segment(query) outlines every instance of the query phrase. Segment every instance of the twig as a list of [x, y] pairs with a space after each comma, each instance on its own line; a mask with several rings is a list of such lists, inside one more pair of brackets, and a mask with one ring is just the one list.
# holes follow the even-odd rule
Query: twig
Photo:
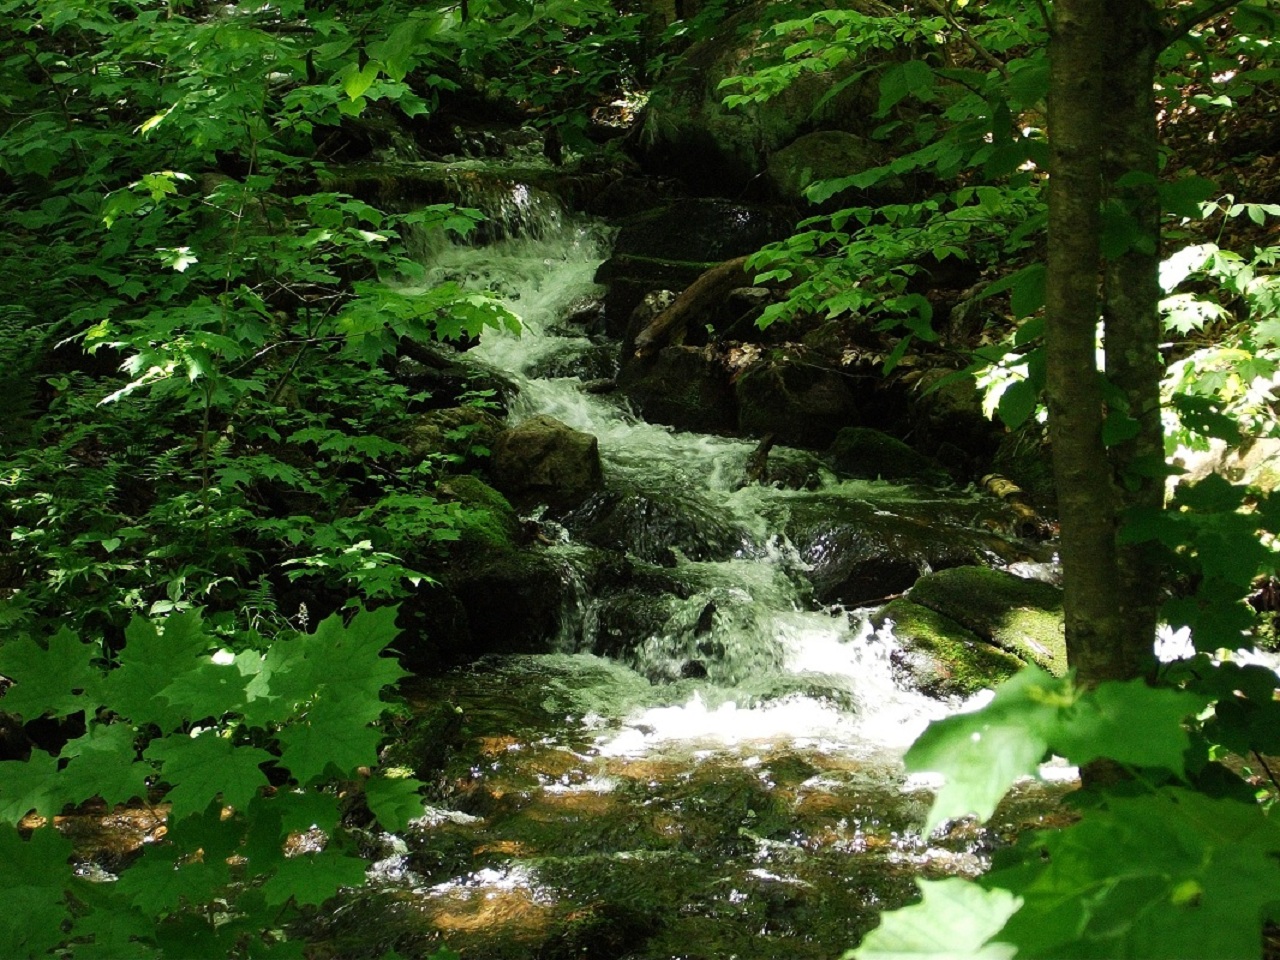
[[1160, 49], [1166, 49], [1183, 38], [1199, 25], [1220, 15], [1238, 4], [1239, 0], [1218, 0], [1204, 10], [1189, 16], [1166, 34]]

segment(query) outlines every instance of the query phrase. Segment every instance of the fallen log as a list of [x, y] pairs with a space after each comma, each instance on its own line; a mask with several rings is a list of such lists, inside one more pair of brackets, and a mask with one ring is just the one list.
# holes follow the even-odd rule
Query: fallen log
[[726, 261], [711, 268], [700, 276], [638, 334], [635, 341], [637, 358], [650, 356], [666, 346], [683, 343], [690, 317], [699, 313], [727, 295], [733, 289], [744, 286], [749, 281], [744, 269], [747, 257], [743, 256]]

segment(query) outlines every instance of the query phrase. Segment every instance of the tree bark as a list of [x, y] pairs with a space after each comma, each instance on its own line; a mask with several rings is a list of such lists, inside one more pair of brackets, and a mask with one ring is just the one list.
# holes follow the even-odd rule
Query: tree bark
[[[1129, 248], [1105, 261], [1103, 271], [1103, 308], [1107, 375], [1112, 385], [1123, 395], [1129, 416], [1136, 422], [1136, 435], [1110, 450], [1119, 486], [1120, 508], [1161, 507], [1163, 500], [1163, 441], [1159, 387], [1164, 367], [1159, 352], [1161, 326], [1158, 313], [1160, 205], [1156, 188], [1158, 134], [1153, 83], [1162, 34], [1150, 0], [1109, 0], [1110, 37], [1102, 56], [1106, 80], [1102, 101], [1102, 160], [1105, 198], [1133, 230]], [[1158, 579], [1149, 544], [1120, 544], [1117, 556], [1122, 634], [1103, 678], [1128, 679], [1149, 670], [1159, 607]]]
[[1113, 675], [1112, 659], [1123, 632], [1116, 552], [1116, 496], [1101, 431], [1104, 400], [1096, 359], [1101, 217], [1103, 50], [1109, 41], [1105, 0], [1058, 0], [1054, 9], [1054, 28], [1050, 46], [1049, 132], [1050, 136], [1049, 229], [1046, 287], [1046, 362], [1050, 432], [1060, 515], [1067, 653], [1080, 681], [1088, 686]]

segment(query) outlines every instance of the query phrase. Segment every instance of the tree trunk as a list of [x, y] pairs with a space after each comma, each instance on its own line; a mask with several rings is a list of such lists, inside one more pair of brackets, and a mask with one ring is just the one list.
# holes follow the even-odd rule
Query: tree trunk
[[1087, 686], [1113, 675], [1112, 660], [1124, 633], [1116, 552], [1116, 497], [1101, 432], [1104, 398], [1096, 361], [1100, 237], [1103, 71], [1102, 51], [1109, 42], [1105, 0], [1057, 0], [1054, 10], [1049, 99], [1050, 164], [1048, 261], [1046, 283], [1046, 361], [1050, 431], [1061, 524], [1061, 550], [1068, 659]]
[[[1135, 435], [1110, 449], [1122, 508], [1162, 506], [1163, 499], [1163, 442], [1159, 388], [1163, 367], [1159, 352], [1159, 200], [1156, 189], [1158, 135], [1154, 97], [1154, 77], [1161, 36], [1154, 9], [1148, 0], [1109, 0], [1110, 35], [1102, 56], [1106, 80], [1102, 101], [1102, 162], [1106, 199], [1134, 231], [1128, 249], [1105, 260], [1103, 271], [1103, 308], [1107, 375], [1112, 385], [1122, 392]], [[1122, 632], [1112, 657], [1092, 680], [1131, 678], [1149, 670], [1159, 606], [1158, 580], [1148, 544], [1120, 544], [1117, 556]]]

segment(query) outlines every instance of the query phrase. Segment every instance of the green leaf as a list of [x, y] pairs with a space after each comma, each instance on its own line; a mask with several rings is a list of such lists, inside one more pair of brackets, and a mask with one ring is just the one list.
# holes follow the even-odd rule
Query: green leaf
[[361, 766], [374, 766], [377, 761], [377, 747], [382, 737], [380, 731], [370, 727], [352, 724], [350, 715], [343, 705], [322, 701], [309, 710], [304, 720], [290, 725], [279, 733], [278, 738], [283, 748], [281, 762], [302, 786], [324, 777], [331, 764], [340, 776], [349, 777]]
[[952, 877], [936, 881], [916, 880], [924, 898], [921, 903], [883, 914], [880, 926], [866, 935], [859, 947], [844, 954], [843, 960], [1011, 960], [1018, 951], [1012, 944], [991, 942], [1022, 904], [1021, 899], [1004, 890], [987, 890], [968, 880]]
[[422, 816], [424, 807], [420, 791], [425, 784], [411, 777], [397, 778], [377, 776], [368, 780], [365, 785], [366, 801], [370, 810], [377, 818], [383, 830], [394, 833], [402, 832], [413, 819]]
[[291, 901], [300, 904], [319, 905], [334, 895], [342, 886], [357, 886], [364, 883], [368, 864], [361, 858], [327, 849], [316, 853], [303, 854], [285, 859], [262, 889], [269, 905], [275, 906]]
[[94, 722], [86, 734], [67, 743], [60, 754], [71, 759], [63, 774], [73, 793], [81, 794], [80, 800], [97, 796], [110, 806], [147, 796], [146, 777], [152, 772], [148, 765], [137, 761], [136, 732], [129, 724], [119, 723], [106, 725]]
[[1028, 379], [1012, 380], [1000, 396], [997, 412], [1002, 422], [1011, 430], [1016, 429], [1033, 415], [1039, 402], [1039, 392]]
[[367, 92], [377, 79], [382, 66], [377, 60], [371, 60], [361, 68], [356, 63], [351, 64], [343, 74], [341, 82], [342, 88], [351, 101], [357, 101]]
[[27, 761], [0, 761], [0, 784], [4, 784], [0, 796], [0, 821], [6, 824], [16, 824], [29, 813], [34, 812], [49, 819], [59, 812], [69, 803], [84, 799], [69, 797], [59, 769], [59, 760], [38, 749], [33, 751]]
[[6, 957], [43, 957], [66, 938], [61, 928], [69, 914], [66, 892], [76, 883], [69, 864], [73, 851], [71, 843], [49, 827], [38, 829], [25, 841], [12, 826], [4, 825], [0, 827], [0, 893], [5, 907], [0, 911], [0, 942]]
[[29, 720], [48, 714], [60, 716], [99, 705], [89, 702], [85, 695], [100, 680], [101, 672], [90, 663], [97, 650], [96, 646], [81, 642], [71, 630], [64, 628], [48, 640], [47, 646], [25, 637], [9, 641], [0, 646], [0, 673], [14, 681], [1, 702], [5, 711], [18, 714]]
[[1079, 766], [1103, 757], [1134, 766], [1163, 768], [1180, 776], [1184, 775], [1184, 755], [1191, 743], [1183, 724], [1184, 719], [1199, 713], [1210, 701], [1209, 696], [1185, 691], [1151, 687], [1139, 678], [1125, 682], [1106, 682], [1086, 693], [1062, 712], [1049, 737], [1051, 749]]
[[172, 804], [173, 816], [179, 817], [204, 811], [212, 801], [221, 796], [224, 805], [243, 809], [260, 788], [267, 785], [267, 778], [260, 768], [264, 764], [276, 760], [273, 755], [263, 750], [247, 746], [235, 746], [229, 741], [209, 731], [197, 736], [177, 734], [155, 741], [146, 749], [145, 757], [161, 762], [160, 778], [172, 787], [165, 798]]
[[957, 715], [930, 724], [905, 755], [904, 761], [909, 772], [940, 772], [946, 779], [931, 808], [923, 831], [927, 834], [948, 819], [972, 814], [985, 821], [1017, 778], [1034, 775], [1046, 755], [1049, 743], [1044, 731], [1052, 726], [1060, 705], [1070, 703], [1070, 682], [1029, 666], [996, 689], [992, 702], [977, 712]]
[[1217, 192], [1216, 185], [1208, 179], [1195, 175], [1182, 177], [1167, 183], [1162, 183], [1157, 187], [1162, 210], [1177, 217], [1195, 220], [1201, 219], [1201, 205]]
[[1121, 956], [1174, 960], [1190, 957], [1258, 957], [1264, 919], [1275, 904], [1280, 878], [1280, 830], [1257, 804], [1208, 797], [1190, 790], [1169, 787], [1150, 794], [1107, 797], [1102, 805], [1085, 809], [1081, 822], [1067, 829], [1039, 833], [1022, 866], [994, 872], [983, 879], [984, 885], [1000, 885], [1021, 895], [1025, 905], [1007, 924], [1002, 936], [1030, 956]]

